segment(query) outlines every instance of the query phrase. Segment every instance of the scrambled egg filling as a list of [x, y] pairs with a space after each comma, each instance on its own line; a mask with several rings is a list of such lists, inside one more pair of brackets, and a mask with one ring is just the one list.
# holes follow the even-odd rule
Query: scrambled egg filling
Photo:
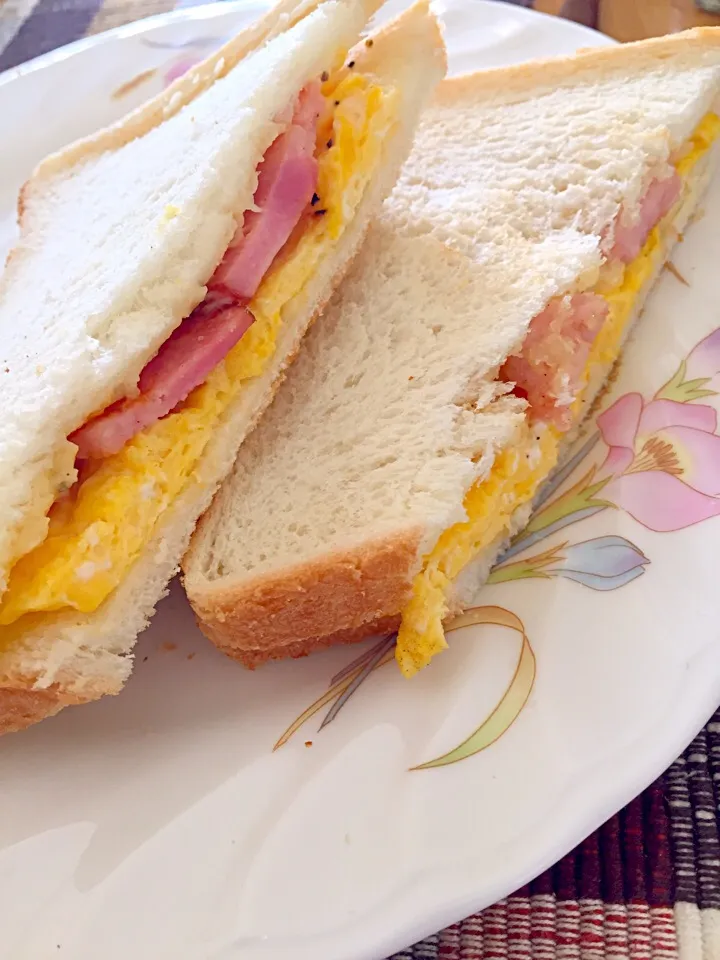
[[53, 611], [69, 608], [91, 613], [116, 588], [148, 543], [161, 516], [190, 482], [218, 423], [243, 388], [243, 382], [261, 374], [274, 351], [284, 307], [299, 294], [347, 227], [381, 158], [383, 139], [397, 120], [398, 94], [395, 89], [380, 87], [361, 74], [350, 73], [336, 81], [325, 82], [323, 92], [334, 105], [331, 130], [322, 130], [317, 191], [324, 213], [313, 217], [309, 225], [291, 239], [273, 264], [249, 306], [256, 321], [212, 373], [174, 412], [135, 436], [119, 453], [97, 463], [51, 510], [47, 539], [15, 564], [11, 572], [8, 590], [0, 607], [0, 624], [7, 625], [32, 612]]
[[[424, 560], [423, 567], [414, 580], [411, 597], [403, 610], [395, 657], [404, 675], [410, 677], [447, 646], [442, 623], [448, 611], [447, 596], [453, 580], [467, 564], [502, 536], [507, 535], [514, 511], [534, 497], [540, 485], [557, 463], [562, 434], [550, 425], [532, 429], [528, 424], [512, 449], [505, 449], [497, 456], [489, 476], [471, 487], [465, 496], [464, 505], [467, 519], [445, 530]], [[641, 252], [635, 260], [624, 268], [623, 275], [613, 288], [600, 291], [610, 305], [608, 316], [592, 347], [584, 375], [585, 387], [599, 367], [606, 371], [616, 360], [638, 295], [665, 259], [666, 236], [674, 216], [672, 212], [651, 231]], [[710, 112], [701, 122], [688, 142], [676, 169], [684, 181], [720, 134], [720, 118]], [[582, 390], [574, 405], [574, 414], [579, 414], [583, 404]]]

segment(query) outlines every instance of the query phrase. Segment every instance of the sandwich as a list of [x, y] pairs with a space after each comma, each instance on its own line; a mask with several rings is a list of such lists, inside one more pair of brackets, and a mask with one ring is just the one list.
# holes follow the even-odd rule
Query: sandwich
[[560, 462], [609, 373], [670, 252], [695, 211], [718, 155], [720, 131], [720, 29], [703, 30], [444, 80], [421, 124], [413, 151], [367, 243], [260, 427], [241, 451], [233, 471], [197, 529], [184, 563], [185, 587], [202, 629], [219, 648], [248, 667], [375, 634], [397, 634], [396, 657], [402, 673], [411, 677], [446, 647], [442, 621], [468, 607], [504, 544], [526, 523], [535, 493]]
[[421, 108], [446, 67], [438, 24], [423, 1], [372, 36], [361, 36], [374, 0], [283, 0], [278, 7], [125, 120], [44, 160], [20, 194], [20, 239], [9, 257], [0, 287], [0, 326], [3, 415], [0, 425], [0, 731], [19, 729], [70, 705], [118, 692], [130, 674], [132, 648], [179, 565], [197, 520], [232, 464], [236, 451], [271, 399], [307, 328], [334, 291], [407, 156]]

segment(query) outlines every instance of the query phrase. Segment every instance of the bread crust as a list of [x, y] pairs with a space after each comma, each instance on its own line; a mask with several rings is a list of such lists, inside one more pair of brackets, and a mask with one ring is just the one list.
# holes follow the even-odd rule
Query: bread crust
[[120, 688], [105, 682], [97, 683], [83, 695], [70, 693], [62, 688], [61, 684], [56, 684], [44, 689], [33, 689], [33, 678], [18, 675], [6, 679], [0, 687], [0, 734], [18, 732], [61, 711], [64, 707], [79, 705], [106, 695], [118, 694]]
[[400, 616], [394, 616], [380, 619], [371, 623], [365, 623], [358, 627], [329, 634], [281, 644], [261, 649], [251, 648], [224, 647], [221, 643], [213, 641], [222, 652], [248, 669], [254, 670], [272, 660], [289, 659], [299, 659], [334, 646], [357, 643], [374, 636], [379, 636], [396, 633], [400, 625]]
[[200, 629], [222, 651], [251, 668], [271, 659], [305, 656], [317, 649], [341, 642], [352, 642], [373, 634], [384, 627], [397, 626], [399, 611], [409, 598], [413, 578], [421, 563], [420, 547], [424, 533], [422, 527], [413, 527], [381, 540], [367, 542], [341, 552], [337, 552], [238, 584], [221, 581], [191, 590], [192, 604]]
[[445, 79], [438, 87], [434, 102], [440, 105], [452, 105], [454, 99], [486, 93], [494, 95], [501, 89], [503, 100], [508, 94], [554, 85], [567, 80], [580, 81], [584, 74], [609, 72], [619, 67], [635, 70], [647, 68], [682, 52], [693, 53], [720, 50], [720, 27], [700, 27], [678, 33], [630, 43], [582, 49], [571, 55], [530, 61], [506, 67], [498, 67]]
[[55, 715], [66, 705], [71, 705], [63, 702], [58, 692], [54, 690], [33, 691], [22, 687], [3, 687], [0, 691], [0, 734], [20, 731], [48, 717]]

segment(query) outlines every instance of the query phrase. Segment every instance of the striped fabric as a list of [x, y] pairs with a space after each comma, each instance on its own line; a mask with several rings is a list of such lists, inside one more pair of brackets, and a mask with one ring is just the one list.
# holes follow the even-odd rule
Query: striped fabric
[[720, 837], [717, 818], [720, 801], [720, 710], [666, 774], [550, 870], [500, 903], [395, 956], [393, 960], [620, 960], [720, 960]]
[[[663, 777], [550, 870], [500, 903], [396, 955], [392, 960], [649, 960], [720, 960], [720, 839], [717, 819], [720, 801], [720, 711]], [[0, 71], [73, 40], [179, 6], [193, 5], [191, 0], [0, 0]], [[593, 25], [598, 0], [566, 0], [563, 11], [574, 19]], [[514, 0], [524, 6], [532, 6], [532, 0]]]
[[0, 0], [0, 72], [84, 36], [122, 25], [149, 16], [171, 10], [178, 4], [173, 0]]

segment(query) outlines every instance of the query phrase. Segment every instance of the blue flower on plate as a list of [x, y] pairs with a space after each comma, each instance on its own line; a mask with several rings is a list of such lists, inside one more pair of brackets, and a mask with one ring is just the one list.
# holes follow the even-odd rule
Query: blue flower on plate
[[645, 573], [645, 567], [650, 561], [639, 548], [623, 537], [615, 536], [604, 536], [564, 547], [562, 551], [563, 561], [562, 565], [545, 571], [548, 575], [559, 576], [572, 580], [592, 589], [603, 591], [618, 589]]

